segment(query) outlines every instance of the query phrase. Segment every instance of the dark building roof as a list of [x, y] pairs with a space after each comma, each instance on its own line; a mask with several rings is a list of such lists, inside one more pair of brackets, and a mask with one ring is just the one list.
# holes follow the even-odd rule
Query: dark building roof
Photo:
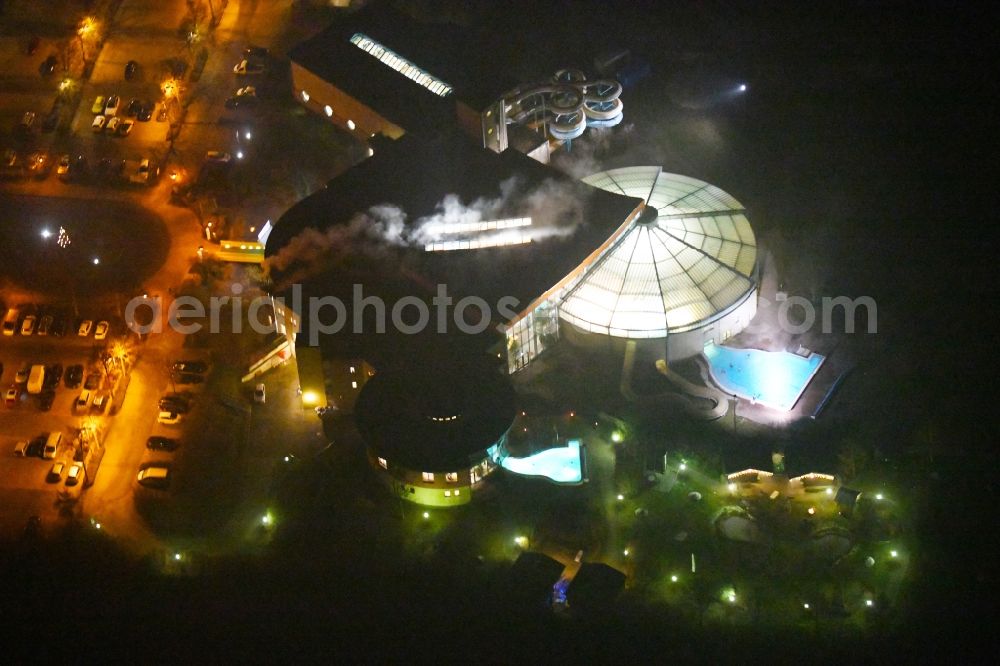
[[[517, 312], [568, 274], [599, 246], [641, 205], [641, 200], [593, 188], [511, 149], [500, 154], [470, 145], [464, 137], [448, 134], [432, 139], [407, 135], [376, 150], [376, 154], [329, 182], [326, 187], [293, 206], [277, 223], [267, 241], [266, 255], [279, 292], [293, 282], [305, 282], [305, 290], [314, 295], [334, 294], [337, 288], [356, 282], [365, 283], [365, 294], [376, 292], [394, 279], [404, 278], [406, 293], [434, 293], [435, 284], [447, 284], [451, 296], [475, 295], [484, 298], [493, 308], [504, 295], [518, 299]], [[443, 252], [425, 252], [420, 231], [429, 219], [442, 215], [445, 202], [486, 211], [482, 218], [532, 217], [532, 242], [526, 245]], [[324, 259], [294, 239], [310, 229], [322, 231], [321, 242], [337, 244]], [[368, 282], [351, 272], [369, 259], [390, 272]], [[375, 231], [401, 219], [406, 241], [390, 241]]]
[[[289, 53], [290, 59], [372, 108], [409, 131], [419, 130], [444, 119], [454, 120], [454, 102], [456, 98], [477, 110], [482, 110], [517, 83], [508, 76], [487, 43], [488, 34], [470, 27], [444, 21], [421, 21], [395, 9], [387, 3], [372, 2], [356, 12], [347, 15], [311, 38], [295, 46]], [[349, 41], [357, 33], [364, 34], [424, 71], [452, 87], [454, 92], [443, 98], [397, 72]]]
[[556, 560], [541, 553], [535, 552], [523, 552], [517, 559], [508, 572], [506, 589], [511, 600], [528, 605], [542, 606], [551, 601], [553, 593], [553, 586], [559, 581], [564, 569], [564, 565]]
[[515, 396], [507, 377], [491, 365], [474, 356], [447, 356], [414, 350], [413, 355], [400, 355], [366, 383], [355, 405], [355, 419], [363, 439], [379, 456], [387, 458], [391, 465], [401, 465], [416, 471], [441, 472], [454, 471], [474, 462], [510, 428], [515, 416]]
[[594, 610], [602, 610], [611, 605], [624, 589], [626, 575], [620, 571], [602, 563], [583, 563], [567, 589], [567, 600], [571, 608], [587, 611]]

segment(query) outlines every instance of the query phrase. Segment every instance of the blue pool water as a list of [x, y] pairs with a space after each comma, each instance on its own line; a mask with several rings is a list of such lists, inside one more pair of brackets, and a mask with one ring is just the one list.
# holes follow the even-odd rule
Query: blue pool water
[[569, 485], [582, 483], [583, 474], [582, 453], [580, 440], [569, 440], [567, 445], [544, 450], [526, 457], [515, 457], [507, 455], [499, 458], [498, 462], [500, 466], [512, 473], [525, 476], [546, 478], [556, 483]]
[[773, 352], [751, 349], [737, 349], [723, 346], [708, 345], [703, 352], [708, 360], [712, 378], [725, 392], [783, 411], [790, 411], [826, 358], [816, 353], [806, 357], [783, 351]]

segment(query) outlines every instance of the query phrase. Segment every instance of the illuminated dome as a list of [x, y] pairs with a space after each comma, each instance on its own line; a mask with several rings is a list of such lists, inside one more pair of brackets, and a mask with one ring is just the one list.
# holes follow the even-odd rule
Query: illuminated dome
[[587, 332], [626, 338], [658, 338], [699, 329], [749, 304], [720, 336], [725, 339], [746, 325], [755, 310], [757, 247], [755, 237], [742, 204], [723, 190], [700, 180], [663, 172], [658, 166], [622, 168], [601, 172], [582, 179], [585, 183], [608, 191], [642, 199], [646, 207], [587, 268], [559, 304], [559, 318]]

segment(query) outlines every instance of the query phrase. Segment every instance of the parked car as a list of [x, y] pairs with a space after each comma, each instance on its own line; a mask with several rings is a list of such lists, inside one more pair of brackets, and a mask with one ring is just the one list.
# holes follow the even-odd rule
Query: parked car
[[181, 413], [175, 411], [165, 410], [161, 410], [158, 415], [158, 422], [165, 425], [177, 425], [183, 418]]
[[15, 383], [19, 384], [23, 384], [27, 382], [30, 373], [31, 365], [30, 363], [24, 363], [17, 372], [15, 376]]
[[233, 71], [235, 75], [254, 75], [263, 73], [266, 70], [263, 64], [252, 62], [247, 59], [243, 59], [241, 62], [234, 66]]
[[41, 151], [36, 151], [29, 155], [26, 162], [28, 170], [37, 178], [43, 178], [49, 172], [49, 158], [48, 153]]
[[179, 373], [175, 379], [176, 383], [184, 385], [199, 384], [203, 382], [205, 378], [201, 375], [192, 373]]
[[22, 115], [21, 119], [16, 128], [20, 133], [30, 133], [35, 126], [36, 116], [35, 112], [31, 111], [27, 111]]
[[135, 60], [131, 60], [126, 63], [124, 70], [124, 78], [127, 80], [132, 80], [135, 76], [137, 72], [138, 68], [138, 64]]
[[180, 413], [187, 413], [190, 408], [190, 401], [187, 397], [174, 394], [163, 396], [159, 402], [159, 408], [164, 411], [174, 411]]
[[98, 133], [102, 132], [105, 124], [106, 120], [105, 116], [99, 115], [94, 118], [92, 125], [92, 130], [94, 133]]
[[59, 59], [54, 55], [50, 55], [39, 65], [39, 72], [43, 77], [48, 76], [53, 74]]
[[126, 137], [129, 135], [132, 130], [135, 123], [133, 120], [124, 120], [118, 128], [118, 132], [119, 136]]
[[46, 367], [44, 384], [45, 388], [53, 388], [57, 387], [64, 374], [64, 370], [62, 364], [57, 363]]
[[116, 134], [119, 127], [121, 123], [121, 119], [115, 116], [108, 119], [105, 129], [108, 133], [112, 134]]
[[100, 387], [102, 379], [101, 373], [97, 372], [92, 372], [87, 374], [86, 379], [84, 383], [84, 388], [87, 390], [94, 390]]
[[67, 176], [70, 168], [70, 163], [71, 159], [69, 154], [64, 154], [60, 156], [57, 166], [57, 174], [59, 177], [63, 177]]
[[83, 337], [89, 336], [93, 326], [93, 321], [88, 319], [80, 322], [78, 329], [78, 336]]
[[50, 411], [55, 399], [56, 394], [54, 390], [49, 389], [42, 392], [39, 397], [39, 409], [44, 412]]
[[268, 48], [264, 47], [250, 45], [244, 51], [244, 57], [249, 59], [254, 57], [261, 58], [267, 57], [269, 52]]
[[48, 472], [46, 480], [50, 483], [57, 483], [62, 479], [62, 475], [65, 468], [65, 463], [60, 461], [54, 463]]
[[142, 107], [142, 103], [136, 98], [132, 98], [129, 102], [126, 107], [126, 115], [129, 117], [134, 117], [138, 114]]
[[56, 319], [53, 325], [52, 330], [52, 335], [56, 337], [61, 337], [65, 335], [68, 330], [69, 324], [65, 318], [61, 318], [61, 317]]
[[104, 340], [107, 336], [109, 328], [109, 322], [101, 320], [103, 321], [98, 322], [95, 328], [94, 337], [96, 341]]
[[69, 367], [66, 372], [64, 383], [67, 388], [77, 388], [81, 385], [83, 377], [84, 369], [82, 365], [77, 364]]
[[225, 108], [232, 110], [243, 108], [254, 108], [258, 105], [259, 99], [255, 96], [235, 96], [228, 98], [225, 102]]
[[82, 463], [74, 462], [70, 467], [65, 482], [67, 486], [72, 486], [77, 485], [83, 476], [83, 468]]
[[266, 402], [266, 397], [265, 384], [261, 383], [256, 385], [253, 394], [253, 400], [255, 403], [262, 404]]
[[154, 101], [144, 101], [141, 105], [136, 114], [137, 121], [146, 122], [151, 120], [153, 111], [155, 107]]
[[176, 439], [159, 436], [148, 437], [146, 445], [147, 449], [153, 450], [172, 451], [176, 450], [178, 444]]
[[25, 455], [29, 457], [42, 457], [43, 453], [43, 449], [46, 441], [46, 435], [40, 435], [29, 442], [26, 450]]
[[150, 488], [165, 489], [169, 486], [170, 476], [170, 468], [160, 465], [152, 465], [139, 470], [137, 477], [137, 482], [142, 485]]
[[53, 317], [50, 315], [46, 315], [41, 318], [38, 325], [37, 334], [40, 336], [46, 336], [50, 333], [53, 321]]
[[118, 95], [112, 95], [107, 100], [104, 111], [104, 115], [110, 118], [116, 116], [120, 105], [120, 99]]
[[46, 115], [45, 119], [43, 120], [41, 128], [43, 132], [52, 132], [57, 126], [60, 119], [60, 109], [58, 105], [55, 105]]
[[98, 115], [103, 114], [106, 104], [107, 98], [99, 95], [95, 99], [91, 109], [92, 114]]
[[21, 335], [26, 336], [31, 336], [34, 332], [35, 326], [37, 319], [35, 315], [29, 315], [25, 317], [22, 323], [20, 331]]
[[203, 374], [208, 371], [208, 365], [205, 361], [191, 360], [181, 360], [174, 363], [172, 367], [173, 371]]
[[7, 407], [14, 407], [18, 402], [20, 395], [20, 390], [15, 386], [9, 387], [5, 393], [5, 403]]
[[231, 162], [232, 158], [229, 153], [215, 150], [206, 152], [205, 162], [224, 164]]
[[75, 413], [83, 413], [87, 411], [92, 401], [93, 397], [92, 392], [88, 390], [82, 390], [74, 402], [73, 409]]

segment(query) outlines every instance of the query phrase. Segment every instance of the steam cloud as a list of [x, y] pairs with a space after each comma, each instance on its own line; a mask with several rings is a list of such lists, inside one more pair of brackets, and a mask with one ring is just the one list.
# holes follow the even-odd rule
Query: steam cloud
[[[511, 217], [531, 217], [533, 226], [508, 231], [519, 235], [527, 233], [533, 241], [571, 236], [583, 222], [583, 210], [586, 191], [580, 184], [547, 179], [532, 189], [525, 188], [521, 179], [515, 176], [502, 181], [496, 198], [481, 197], [466, 205], [456, 194], [447, 194], [437, 205], [434, 213], [420, 218], [407, 226], [407, 213], [397, 206], [386, 204], [375, 206], [351, 219], [347, 224], [334, 224], [323, 231], [309, 227], [291, 239], [280, 251], [265, 262], [265, 269], [272, 274], [281, 274], [281, 283], [285, 285], [303, 281], [322, 272], [353, 255], [362, 254], [375, 259], [389, 258], [395, 249], [423, 246], [432, 241], [441, 239], [441, 229], [446, 225], [493, 220]], [[491, 236], [501, 237], [506, 232], [492, 232]]]

